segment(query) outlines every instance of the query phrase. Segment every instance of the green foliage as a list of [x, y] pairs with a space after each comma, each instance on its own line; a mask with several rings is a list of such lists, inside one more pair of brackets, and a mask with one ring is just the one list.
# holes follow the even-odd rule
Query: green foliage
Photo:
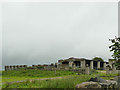
[[113, 53], [112, 57], [117, 60], [120, 59], [120, 37], [117, 38], [116, 36], [115, 39], [109, 39], [112, 43], [113, 44], [109, 46], [111, 52], [113, 52]]
[[103, 61], [101, 62], [105, 61], [100, 57], [95, 57], [91, 60], [98, 61]]
[[109, 46], [110, 50], [110, 52], [113, 52], [112, 57], [114, 58], [116, 66], [117, 66], [117, 69], [120, 69], [120, 65], [119, 67], [120, 63], [120, 37], [117, 38], [116, 36], [115, 39], [109, 39], [112, 43], [113, 44]]

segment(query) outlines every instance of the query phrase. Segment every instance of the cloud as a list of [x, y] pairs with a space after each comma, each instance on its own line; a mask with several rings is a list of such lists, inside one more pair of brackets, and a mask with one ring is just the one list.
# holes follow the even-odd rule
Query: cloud
[[91, 58], [95, 56], [99, 56], [105, 59], [111, 58], [110, 53], [108, 47], [111, 43], [107, 40], [110, 38], [114, 38], [115, 35], [117, 35], [117, 3], [98, 3], [92, 2], [94, 3], [4, 3], [2, 8], [3, 12], [3, 65], [14, 64], [29, 64], [27, 65], [42, 63], [40, 64], [46, 63], [57, 62], [58, 59], [67, 58], [71, 56], [78, 57], [82, 57]]

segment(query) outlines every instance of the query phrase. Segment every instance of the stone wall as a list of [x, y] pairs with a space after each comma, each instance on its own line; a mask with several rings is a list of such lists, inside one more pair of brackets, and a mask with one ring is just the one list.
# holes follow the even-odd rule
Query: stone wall
[[57, 68], [59, 70], [69, 70], [70, 66], [69, 68], [69, 65], [63, 64], [59, 64]]
[[117, 70], [114, 63], [113, 65], [112, 63], [112, 68], [111, 65], [107, 65], [106, 68], [106, 74], [115, 74], [120, 73], [120, 70]]
[[16, 70], [20, 68], [27, 68], [27, 65], [12, 65], [8, 66], [5, 66], [5, 71], [10, 70]]

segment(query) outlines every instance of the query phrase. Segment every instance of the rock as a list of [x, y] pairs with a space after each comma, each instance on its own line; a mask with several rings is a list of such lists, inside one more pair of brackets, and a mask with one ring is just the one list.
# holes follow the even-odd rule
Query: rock
[[91, 79], [87, 81], [91, 82], [90, 81], [94, 82], [107, 83], [107, 81], [99, 77], [94, 77], [96, 78], [91, 78]]
[[120, 76], [116, 76], [115, 78], [115, 82], [116, 80], [119, 84], [120, 82]]
[[95, 82], [84, 82], [80, 84], [78, 84], [77, 83], [76, 88], [101, 88], [101, 84], [100, 86], [99, 83]]
[[[95, 89], [100, 88], [102, 89], [105, 90], [111, 89], [112, 90], [118, 90], [115, 88], [119, 88], [116, 86], [118, 86], [117, 81], [111, 80], [105, 80], [101, 78], [97, 77], [95, 78], [91, 78], [88, 82], [84, 82], [80, 84], [78, 84], [77, 83], [76, 88], [86, 88], [91, 90], [93, 88], [97, 88]], [[118, 81], [118, 78], [117, 79]]]
[[99, 83], [102, 87], [102, 88], [106, 89], [105, 88], [113, 89], [117, 88], [117, 82], [112, 80], [107, 80], [106, 79], [107, 83]]
[[117, 87], [120, 88], [120, 76], [116, 76], [115, 79], [115, 80], [117, 83]]

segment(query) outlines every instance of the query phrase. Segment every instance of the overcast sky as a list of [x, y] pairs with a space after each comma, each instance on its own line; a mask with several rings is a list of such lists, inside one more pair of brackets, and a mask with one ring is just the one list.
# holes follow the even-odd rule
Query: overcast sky
[[100, 56], [101, 57], [105, 60], [107, 60], [112, 57], [108, 47], [111, 43], [109, 42], [109, 38], [114, 38], [114, 36], [117, 36], [118, 32], [118, 21], [117, 2], [115, 3], [99, 3], [95, 2], [85, 3], [87, 2], [81, 3], [54, 3], [50, 2], [52, 3], [4, 3], [2, 7], [3, 40], [3, 45], [2, 60], [3, 68], [5, 64], [6, 65], [27, 64], [27, 65], [38, 64], [45, 64], [54, 63], [61, 59], [72, 57], [77, 57], [81, 58], [82, 57], [86, 58], [91, 59], [96, 56]]

